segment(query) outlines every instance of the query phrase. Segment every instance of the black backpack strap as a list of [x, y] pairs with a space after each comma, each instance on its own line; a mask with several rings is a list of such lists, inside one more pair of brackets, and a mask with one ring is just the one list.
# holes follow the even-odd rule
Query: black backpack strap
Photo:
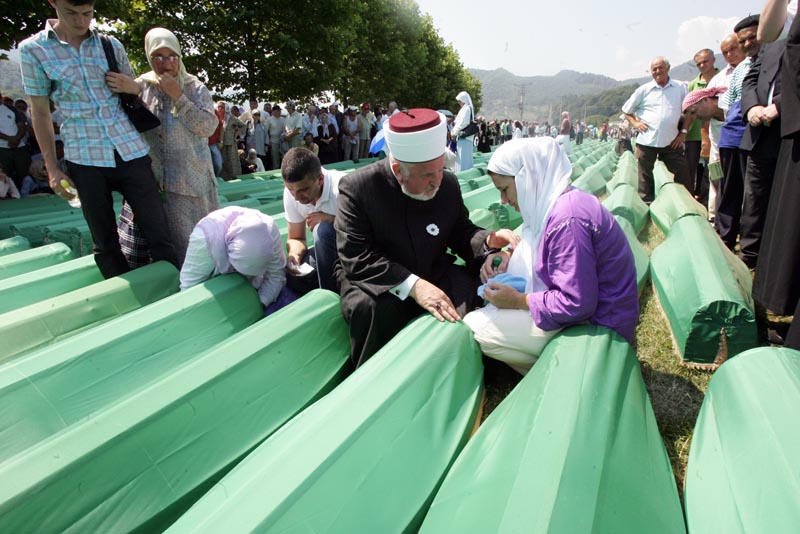
[[109, 70], [112, 72], [119, 73], [119, 69], [118, 65], [111, 41], [106, 35], [100, 33], [100, 38], [106, 57], [109, 66]]

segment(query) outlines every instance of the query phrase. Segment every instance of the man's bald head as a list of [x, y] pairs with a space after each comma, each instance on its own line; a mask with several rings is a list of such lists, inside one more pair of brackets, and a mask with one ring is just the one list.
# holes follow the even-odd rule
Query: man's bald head
[[737, 34], [733, 33], [725, 37], [720, 44], [720, 48], [724, 58], [730, 66], [735, 67], [743, 60], [745, 56], [739, 44], [738, 38]]

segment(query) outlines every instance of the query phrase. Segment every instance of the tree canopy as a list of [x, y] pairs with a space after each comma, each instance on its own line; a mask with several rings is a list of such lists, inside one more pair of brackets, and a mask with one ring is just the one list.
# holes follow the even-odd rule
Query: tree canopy
[[[187, 70], [197, 74], [214, 92], [230, 94], [234, 98], [255, 98], [261, 100], [312, 100], [328, 93], [347, 103], [396, 101], [406, 107], [456, 108], [455, 95], [463, 89], [469, 92], [478, 111], [482, 99], [480, 82], [465, 69], [453, 47], [441, 39], [428, 16], [422, 16], [414, 0], [329, 0], [323, 3], [313, 0], [137, 0], [99, 0], [95, 6], [98, 21], [124, 43], [136, 71], [149, 69], [143, 49], [144, 34], [153, 27], [160, 26], [173, 30], [181, 43]], [[1, 15], [0, 48], [10, 49], [42, 27], [45, 19], [55, 17], [53, 9], [43, 0], [19, 0]]]

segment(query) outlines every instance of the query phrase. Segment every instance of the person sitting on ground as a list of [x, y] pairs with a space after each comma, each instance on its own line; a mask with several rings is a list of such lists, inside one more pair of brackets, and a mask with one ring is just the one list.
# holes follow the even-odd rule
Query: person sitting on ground
[[255, 173], [257, 168], [255, 163], [252, 162], [248, 159], [247, 154], [243, 148], [239, 148], [237, 152], [240, 162], [241, 174], [250, 174]]
[[265, 172], [265, 168], [255, 149], [251, 149], [248, 151], [247, 160], [248, 168], [255, 168], [254, 172]]
[[2, 168], [0, 168], [0, 200], [15, 199], [20, 199], [20, 194], [15, 184], [12, 179], [7, 176]]
[[[339, 260], [336, 265], [336, 273], [341, 289], [341, 308], [350, 330], [352, 362], [358, 367], [374, 354], [412, 319], [427, 312], [441, 321], [456, 321], [477, 305], [478, 268], [488, 248], [497, 248], [507, 245], [514, 236], [510, 231], [487, 232], [469, 221], [456, 176], [444, 170], [446, 121], [444, 115], [433, 110], [418, 108], [395, 114], [383, 125], [389, 157], [355, 171], [340, 181], [337, 213], [335, 223]], [[455, 265], [455, 254], [465, 261], [465, 267]]]
[[[344, 176], [343, 172], [323, 169], [316, 155], [303, 146], [289, 150], [283, 159], [281, 170], [285, 188], [283, 197], [285, 216], [288, 228], [287, 242], [289, 285], [296, 293], [303, 294], [316, 287], [338, 292], [338, 285], [333, 274], [334, 265], [337, 259], [336, 244], [336, 236], [333, 225], [337, 213], [339, 181]], [[306, 241], [306, 227], [313, 232], [314, 247], [308, 249]], [[300, 266], [307, 262], [316, 269], [316, 274], [300, 272]]]
[[219, 274], [238, 273], [245, 277], [257, 291], [261, 303], [266, 307], [265, 316], [295, 300], [295, 296], [286, 286], [286, 258], [283, 251], [280, 232], [272, 217], [253, 209], [236, 206], [229, 206], [212, 212], [200, 220], [190, 235], [186, 257], [180, 273], [180, 289], [185, 290], [201, 283]]
[[49, 186], [49, 180], [44, 161], [41, 159], [34, 159], [29, 166], [29, 174], [23, 178], [21, 189], [19, 191], [20, 196], [23, 198], [38, 194], [52, 194], [55, 192]]
[[315, 156], [319, 156], [319, 147], [314, 141], [314, 136], [309, 132], [305, 134], [304, 139], [303, 147], [311, 151]]
[[[571, 166], [565, 154], [554, 140], [544, 137], [509, 141], [496, 150], [487, 167], [495, 187], [501, 192], [501, 201], [519, 210], [523, 217], [522, 240], [513, 250], [489, 255], [481, 270], [485, 298], [490, 304], [465, 316], [464, 321], [473, 331], [484, 354], [507, 363], [521, 374], [527, 373], [551, 338], [562, 328], [579, 323], [588, 323], [609, 327], [632, 344], [639, 311], [636, 271], [632, 252], [623, 231], [609, 211], [593, 196], [570, 186]], [[519, 291], [510, 285], [490, 280], [496, 273], [512, 275], [517, 282], [524, 280], [524, 291]], [[494, 268], [494, 257], [502, 258], [500, 264]]]

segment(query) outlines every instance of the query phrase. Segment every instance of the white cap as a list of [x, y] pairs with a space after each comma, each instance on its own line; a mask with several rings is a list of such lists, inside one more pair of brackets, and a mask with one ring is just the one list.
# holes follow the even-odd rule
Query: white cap
[[398, 161], [412, 163], [418, 163], [433, 160], [444, 155], [447, 132], [446, 119], [444, 115], [433, 110], [422, 108], [415, 108], [403, 113], [397, 113], [392, 115], [384, 129], [386, 144], [392, 156]]

